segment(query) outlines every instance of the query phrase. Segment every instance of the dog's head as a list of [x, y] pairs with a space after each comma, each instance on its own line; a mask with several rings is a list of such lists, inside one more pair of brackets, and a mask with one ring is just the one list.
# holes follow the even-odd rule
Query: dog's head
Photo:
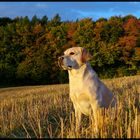
[[85, 63], [92, 58], [92, 57], [88, 51], [84, 48], [80, 47], [74, 47], [67, 49], [64, 53], [64, 55], [58, 58], [58, 62], [59, 66], [60, 66], [65, 70], [78, 69]]

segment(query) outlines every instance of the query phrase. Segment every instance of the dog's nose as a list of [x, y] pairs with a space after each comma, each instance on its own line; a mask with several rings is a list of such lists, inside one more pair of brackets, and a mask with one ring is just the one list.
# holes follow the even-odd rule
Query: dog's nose
[[62, 56], [58, 58], [59, 61], [63, 61], [64, 57]]

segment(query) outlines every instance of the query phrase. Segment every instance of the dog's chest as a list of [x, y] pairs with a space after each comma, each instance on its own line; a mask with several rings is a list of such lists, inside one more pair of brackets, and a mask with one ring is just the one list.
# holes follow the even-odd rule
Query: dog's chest
[[84, 114], [87, 115], [89, 115], [91, 112], [90, 96], [89, 98], [90, 94], [87, 92], [89, 91], [84, 89], [86, 88], [82, 88], [82, 84], [81, 86], [76, 84], [76, 85], [71, 87], [70, 90], [70, 97], [72, 101], [78, 109], [79, 110]]
[[75, 96], [73, 97], [77, 99], [82, 97], [82, 99], [86, 96], [85, 93], [86, 91], [87, 93], [87, 91], [83, 82], [82, 83], [80, 79], [76, 79], [78, 80], [71, 80], [70, 83], [70, 96]]

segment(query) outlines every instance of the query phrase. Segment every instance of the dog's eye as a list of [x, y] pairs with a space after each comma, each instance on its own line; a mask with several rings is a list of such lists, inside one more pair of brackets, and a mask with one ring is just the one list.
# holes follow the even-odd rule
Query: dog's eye
[[70, 55], [74, 55], [76, 53], [72, 52], [71, 51]]

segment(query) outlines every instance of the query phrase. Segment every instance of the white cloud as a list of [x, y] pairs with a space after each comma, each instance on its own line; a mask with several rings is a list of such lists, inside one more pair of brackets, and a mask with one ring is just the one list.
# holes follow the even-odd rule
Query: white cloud
[[135, 4], [133, 5], [138, 4], [140, 3], [140, 2], [128, 2], [131, 4]]
[[40, 7], [44, 8], [48, 8], [48, 4], [47, 6], [45, 3], [39, 2], [41, 3], [36, 3], [35, 6], [37, 7], [39, 7], [42, 8]]
[[112, 16], [116, 16], [123, 15], [123, 12], [119, 11], [120, 12], [115, 12], [113, 8], [109, 8], [111, 9], [108, 9], [108, 11], [97, 11], [99, 12], [93, 11], [89, 11], [75, 10], [73, 8], [72, 12], [74, 12], [78, 14], [77, 16], [81, 17], [79, 18], [91, 17], [96, 20], [97, 19], [102, 17], [107, 18], [111, 17]]

